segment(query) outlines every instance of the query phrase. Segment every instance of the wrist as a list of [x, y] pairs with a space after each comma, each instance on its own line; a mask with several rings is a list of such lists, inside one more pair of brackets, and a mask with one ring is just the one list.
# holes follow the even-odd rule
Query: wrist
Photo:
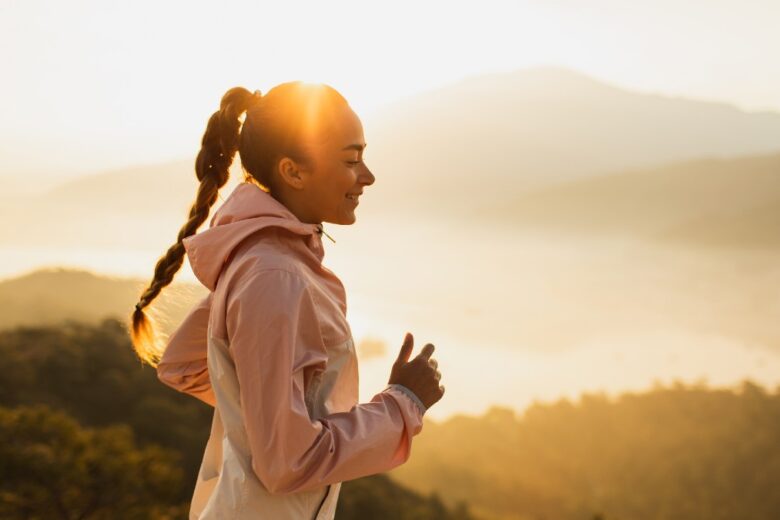
[[388, 383], [386, 388], [395, 388], [409, 396], [416, 405], [420, 410], [423, 416], [427, 410], [427, 408], [419, 398], [412, 390], [405, 386], [401, 384], [397, 383]]

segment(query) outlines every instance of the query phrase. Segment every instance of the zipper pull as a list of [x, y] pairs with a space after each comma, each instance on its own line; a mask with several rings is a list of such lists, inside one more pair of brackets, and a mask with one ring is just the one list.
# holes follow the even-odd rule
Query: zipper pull
[[324, 230], [322, 223], [320, 223], [317, 225], [318, 233], [323, 234], [329, 238], [333, 243], [336, 243], [334, 239], [327, 234]]

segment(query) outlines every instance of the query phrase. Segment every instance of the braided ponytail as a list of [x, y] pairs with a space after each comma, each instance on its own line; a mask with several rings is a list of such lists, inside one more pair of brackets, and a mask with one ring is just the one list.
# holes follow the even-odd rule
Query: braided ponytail
[[219, 190], [228, 181], [229, 169], [238, 148], [241, 123], [239, 118], [248, 109], [259, 102], [261, 98], [259, 91], [252, 93], [241, 87], [234, 87], [226, 92], [221, 100], [220, 109], [212, 114], [202, 139], [202, 144], [195, 163], [196, 174], [200, 184], [187, 221], [180, 230], [176, 241], [157, 262], [152, 280], [142, 294], [132, 314], [132, 323], [130, 333], [134, 350], [141, 361], [156, 367], [164, 350], [164, 346], [156, 336], [154, 323], [144, 310], [172, 280], [183, 263], [185, 252], [182, 240], [193, 235], [208, 217], [211, 208], [217, 199]]

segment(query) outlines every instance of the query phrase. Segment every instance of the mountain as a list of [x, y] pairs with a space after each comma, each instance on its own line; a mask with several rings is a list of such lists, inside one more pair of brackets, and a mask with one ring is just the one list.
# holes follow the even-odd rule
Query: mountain
[[[95, 211], [127, 212], [131, 213], [140, 210], [150, 210], [157, 214], [180, 214], [182, 209], [186, 208], [186, 204], [182, 202], [176, 203], [180, 199], [193, 199], [198, 185], [194, 168], [194, 161], [179, 160], [161, 164], [151, 164], [80, 177], [54, 187], [43, 194], [41, 200], [54, 205], [51, 210], [56, 211], [72, 207], [79, 207]], [[189, 193], [183, 188], [190, 186]]]
[[[0, 243], [23, 246], [72, 247], [73, 243], [81, 246], [112, 247], [120, 246], [126, 249], [128, 244], [148, 245], [163, 252], [169, 245], [168, 241], [176, 236], [176, 227], [184, 224], [198, 186], [191, 161], [176, 161], [163, 164], [142, 166], [86, 176], [69, 181], [40, 193], [3, 201], [0, 205]], [[166, 222], [167, 234], [159, 233], [160, 222]]]
[[696, 160], [660, 167], [576, 180], [514, 198], [511, 202], [500, 205], [484, 205], [478, 212], [486, 222], [502, 221], [514, 229], [527, 228], [574, 233], [616, 234], [692, 244], [729, 247], [780, 248], [780, 153], [744, 158]]
[[[144, 280], [101, 276], [85, 271], [66, 269], [46, 269], [32, 272], [22, 276], [0, 281], [0, 307], [5, 310], [0, 316], [0, 330], [23, 325], [32, 326], [59, 324], [67, 320], [96, 324], [109, 317], [127, 321], [140, 294], [148, 282]], [[158, 322], [162, 331], [167, 332], [182, 320], [195, 302], [206, 293], [200, 285], [175, 283], [166, 287], [151, 306], [151, 312], [158, 316]]]
[[[362, 216], [407, 214], [418, 218], [433, 214], [454, 220], [476, 217], [486, 207], [506, 207], [522, 196], [558, 184], [600, 175], [628, 173], [681, 161], [766, 154], [780, 151], [780, 113], [748, 113], [733, 106], [627, 91], [565, 69], [539, 68], [473, 77], [400, 100], [365, 118], [366, 161], [376, 176], [376, 183], [367, 189], [359, 211]], [[147, 247], [161, 252], [170, 245], [185, 220], [198, 186], [193, 169], [195, 148], [190, 159], [109, 172], [76, 179], [42, 193], [0, 201], [0, 243], [21, 246], [71, 247], [75, 244], [99, 247]], [[243, 175], [237, 158], [232, 170], [232, 184], [222, 189], [223, 199]]]
[[395, 102], [374, 116], [367, 131], [366, 159], [376, 167], [377, 189], [384, 184], [387, 203], [404, 206], [406, 197], [423, 206], [443, 206], [452, 213], [473, 214], [475, 205], [503, 203], [505, 197], [579, 177], [632, 170], [705, 157], [725, 157], [771, 153], [780, 150], [780, 113], [749, 113], [728, 105], [628, 91], [569, 70], [545, 67], [478, 76]]

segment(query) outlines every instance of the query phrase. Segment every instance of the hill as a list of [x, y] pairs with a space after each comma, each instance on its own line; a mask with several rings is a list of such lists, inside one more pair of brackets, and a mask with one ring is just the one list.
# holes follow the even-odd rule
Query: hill
[[580, 179], [516, 197], [510, 202], [499, 205], [483, 205], [477, 213], [487, 222], [501, 221], [515, 229], [530, 228], [559, 232], [613, 234], [698, 245], [730, 247], [780, 248], [780, 153], [760, 156], [723, 159], [696, 160], [662, 167]]
[[[497, 406], [478, 416], [457, 415], [439, 423], [426, 417], [422, 432], [416, 436], [410, 461], [387, 474], [346, 482], [337, 518], [469, 518], [464, 503], [482, 520], [629, 518], [639, 520], [662, 518], [765, 520], [780, 509], [776, 485], [780, 475], [780, 386], [772, 392], [747, 380], [738, 388], [710, 388], [704, 384], [660, 386], [638, 393], [624, 393], [610, 398], [602, 394], [584, 394], [576, 401], [538, 402], [522, 412]], [[60, 327], [29, 327], [0, 331], [0, 416], [40, 404], [67, 415], [85, 427], [101, 429], [123, 425], [131, 431], [139, 450], [158, 445], [175, 459], [185, 478], [165, 493], [179, 504], [188, 501], [214, 410], [207, 405], [158, 383], [153, 370], [137, 363], [122, 325], [112, 319], [95, 326], [73, 323]], [[37, 482], [18, 480], [35, 472], [15, 459], [14, 478], [0, 484], [0, 492], [37, 489]], [[26, 437], [17, 434], [12, 438], [30, 452], [41, 454], [40, 447], [26, 446]], [[45, 423], [37, 421], [24, 430], [37, 436], [52, 434], [34, 430]], [[111, 476], [117, 475], [116, 466], [109, 465]]]
[[[0, 307], [6, 310], [0, 315], [0, 329], [25, 325], [52, 325], [72, 320], [96, 324], [111, 316], [123, 321], [128, 319], [140, 293], [149, 281], [143, 280], [102, 276], [86, 271], [67, 269], [45, 269], [31, 272], [25, 275], [0, 281]], [[164, 290], [152, 306], [152, 310], [159, 318], [160, 329], [166, 332], [179, 323], [197, 300], [206, 295], [206, 289], [199, 285], [174, 283]]]
[[705, 385], [658, 387], [644, 393], [626, 393], [612, 399], [600, 394], [583, 394], [578, 402], [537, 403], [519, 415], [509, 408], [495, 407], [482, 416], [458, 416], [441, 423], [426, 424], [427, 431], [417, 439], [411, 460], [392, 473], [400, 482], [423, 492], [438, 492], [447, 501], [467, 498], [476, 515], [497, 520], [522, 520], [532, 518], [565, 519], [593, 518], [647, 520], [660, 518], [693, 520], [719, 518], [770, 519], [780, 510], [780, 496], [776, 492], [776, 483], [780, 477], [780, 450], [775, 439], [780, 438], [780, 387], [773, 393], [747, 381], [738, 389], [711, 389]]
[[[153, 368], [138, 363], [122, 323], [109, 318], [94, 326], [76, 322], [50, 327], [21, 327], [0, 332], [0, 426], [0, 440], [4, 440], [0, 458], [4, 478], [0, 482], [0, 515], [5, 519], [52, 518], [126, 518], [132, 506], [135, 518], [163, 518], [146, 510], [174, 508], [186, 514], [214, 413], [213, 407], [159, 383]], [[350, 481], [343, 487], [338, 509], [338, 519], [403, 519], [472, 520], [464, 502], [451, 512], [434, 493], [424, 496], [391, 480], [386, 473]], [[130, 494], [110, 501], [103, 498], [118, 490]], [[159, 484], [163, 489], [147, 489], [149, 484]]]

